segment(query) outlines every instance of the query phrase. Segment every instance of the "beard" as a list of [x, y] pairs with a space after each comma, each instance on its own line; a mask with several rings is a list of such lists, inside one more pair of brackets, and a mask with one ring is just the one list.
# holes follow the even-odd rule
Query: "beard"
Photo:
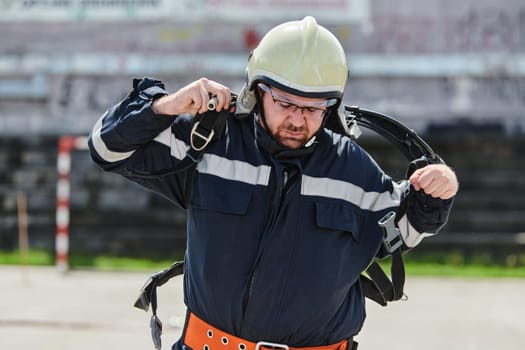
[[308, 129], [305, 127], [297, 127], [291, 124], [292, 123], [284, 123], [279, 125], [276, 131], [272, 133], [272, 137], [281, 145], [293, 149], [297, 149], [303, 147], [308, 141]]

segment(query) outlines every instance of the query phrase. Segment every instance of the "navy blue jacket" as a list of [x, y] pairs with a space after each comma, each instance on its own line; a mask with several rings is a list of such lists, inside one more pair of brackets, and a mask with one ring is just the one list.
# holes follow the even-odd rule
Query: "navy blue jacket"
[[[107, 111], [93, 128], [89, 143], [93, 160], [105, 170], [119, 173], [187, 209], [188, 216], [184, 282], [185, 302], [190, 310], [209, 323], [232, 334], [255, 342], [263, 340], [297, 346], [310, 346], [334, 343], [359, 333], [365, 318], [365, 302], [359, 279], [360, 274], [380, 251], [382, 231], [376, 222], [388, 212], [397, 209], [407, 183], [396, 183], [382, 171], [370, 156], [349, 138], [324, 129], [311, 147], [295, 150], [288, 150], [276, 144], [255, 119], [253, 115], [241, 120], [229, 117], [224, 133], [208, 147], [193, 174], [193, 182], [189, 198], [185, 198], [186, 172], [179, 173], [159, 179], [146, 179], [129, 175], [125, 169], [148, 171], [168, 168], [184, 158], [188, 149], [192, 117], [184, 115], [174, 117], [155, 114], [151, 109], [152, 100], [166, 93], [161, 82], [146, 79], [136, 83], [135, 90], [120, 103]], [[420, 194], [421, 200], [409, 201], [408, 217], [400, 221], [405, 246], [413, 247], [427, 234], [435, 233], [446, 221], [451, 202], [432, 199]]]

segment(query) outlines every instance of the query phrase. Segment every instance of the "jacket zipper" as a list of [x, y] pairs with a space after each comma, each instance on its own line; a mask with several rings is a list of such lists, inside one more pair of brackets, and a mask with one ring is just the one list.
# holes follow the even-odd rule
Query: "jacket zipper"
[[253, 288], [255, 277], [257, 272], [257, 268], [261, 260], [263, 255], [267, 237], [273, 230], [274, 225], [279, 212], [281, 203], [284, 195], [287, 183], [289, 179], [289, 173], [287, 169], [284, 169], [282, 174], [282, 180], [278, 189], [279, 196], [278, 197], [278, 201], [274, 201], [274, 204], [271, 211], [271, 224], [267, 230], [268, 234], [263, 238], [262, 247], [260, 252], [258, 255], [250, 273], [248, 291], [248, 295], [244, 303], [243, 307], [245, 312], [249, 302], [249, 301], [253, 293]]

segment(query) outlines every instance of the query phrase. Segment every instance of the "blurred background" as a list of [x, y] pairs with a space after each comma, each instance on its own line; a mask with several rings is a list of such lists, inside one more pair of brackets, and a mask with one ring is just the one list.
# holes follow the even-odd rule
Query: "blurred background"
[[[55, 247], [59, 249], [69, 265], [91, 265], [94, 258], [104, 256], [174, 260], [182, 256], [185, 245], [185, 212], [160, 198], [116, 176], [102, 173], [90, 160], [84, 144], [93, 124], [107, 108], [121, 100], [130, 89], [134, 77], [150, 76], [163, 80], [170, 92], [202, 76], [222, 82], [238, 92], [243, 84], [247, 55], [268, 29], [281, 22], [312, 15], [339, 38], [348, 54], [350, 76], [344, 102], [389, 114], [415, 129], [457, 172], [461, 186], [450, 221], [441, 235], [427, 239], [418, 251], [441, 257], [458, 264], [474, 260], [516, 268], [525, 266], [525, 66], [525, 2], [518, 0], [426, 0], [284, 0], [280, 1], [246, 0], [126, 0], [114, 1], [92, 0], [0, 0], [0, 250], [6, 256], [21, 249], [44, 252], [44, 262], [54, 264]], [[400, 154], [381, 138], [367, 133], [358, 140], [395, 178], [402, 178], [407, 164]], [[74, 263], [67, 257], [82, 257]]]

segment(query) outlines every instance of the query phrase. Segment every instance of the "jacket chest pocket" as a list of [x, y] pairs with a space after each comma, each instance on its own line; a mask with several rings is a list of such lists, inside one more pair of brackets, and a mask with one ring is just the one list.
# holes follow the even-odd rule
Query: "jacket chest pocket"
[[332, 231], [340, 231], [350, 233], [356, 242], [359, 240], [360, 232], [360, 222], [359, 217], [351, 205], [343, 203], [327, 201], [317, 201], [315, 204], [315, 216], [317, 226], [322, 229], [326, 229]]
[[237, 215], [244, 215], [247, 213], [253, 191], [253, 185], [235, 181], [226, 180], [216, 176], [202, 174], [197, 176], [194, 182], [190, 203], [193, 208], [216, 211], [221, 213]]

